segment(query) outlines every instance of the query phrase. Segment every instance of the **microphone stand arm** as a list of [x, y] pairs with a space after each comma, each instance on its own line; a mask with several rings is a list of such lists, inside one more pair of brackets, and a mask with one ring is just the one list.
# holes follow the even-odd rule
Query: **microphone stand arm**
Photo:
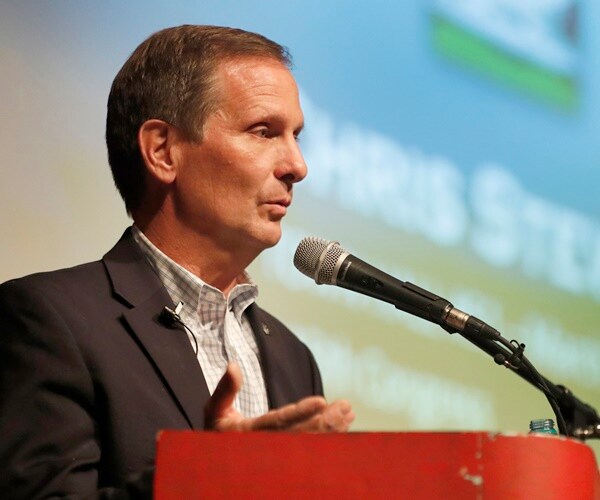
[[[458, 333], [472, 343], [493, 357], [496, 363], [504, 365], [529, 382], [544, 393], [555, 413], [560, 434], [577, 437], [581, 439], [600, 438], [600, 419], [595, 409], [579, 400], [564, 386], [556, 385], [540, 375], [523, 354], [526, 345], [507, 341], [499, 332], [480, 320], [457, 309], [448, 301], [409, 282], [403, 282], [377, 269], [356, 257], [345, 252], [336, 242], [317, 241], [318, 252], [302, 250], [302, 241], [293, 260], [301, 262], [295, 266], [309, 276], [314, 278], [317, 284], [325, 283], [332, 284], [387, 302], [401, 310], [437, 324], [450, 333]], [[303, 252], [311, 256], [320, 255], [318, 262], [309, 262], [305, 266]], [[306, 245], [312, 250], [313, 244], [309, 240]]]
[[[600, 418], [594, 408], [578, 399], [569, 389], [562, 385], [557, 385], [538, 373], [522, 354], [525, 345], [520, 344], [518, 348], [511, 352], [494, 340], [476, 335], [461, 332], [457, 332], [467, 340], [494, 358], [495, 362], [505, 366], [538, 389], [545, 393], [547, 388], [549, 394], [545, 394], [555, 400], [565, 421], [567, 435], [583, 440], [592, 438], [600, 439]], [[516, 355], [526, 362], [514, 363], [510, 361], [519, 349], [521, 353]]]
[[[505, 366], [544, 393], [556, 416], [559, 430], [561, 434], [581, 439], [600, 438], [600, 418], [594, 408], [578, 399], [570, 390], [561, 385], [556, 385], [540, 374], [524, 355], [525, 345], [515, 341], [509, 342], [496, 330], [482, 321], [457, 309], [448, 301], [411, 283], [397, 281], [392, 283], [392, 293], [388, 290], [379, 295], [372, 286], [369, 295], [391, 302], [396, 308], [436, 323], [450, 333], [457, 333], [494, 358], [495, 363]], [[362, 281], [357, 291], [364, 293], [366, 283]], [[388, 300], [392, 296], [395, 300]]]

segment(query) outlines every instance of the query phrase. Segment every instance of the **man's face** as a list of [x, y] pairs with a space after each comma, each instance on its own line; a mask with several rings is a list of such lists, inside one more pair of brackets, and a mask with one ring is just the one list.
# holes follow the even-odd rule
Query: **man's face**
[[260, 251], [277, 243], [281, 235], [280, 222], [292, 200], [292, 185], [305, 177], [307, 170], [297, 142], [297, 137], [303, 126], [303, 116], [300, 106], [297, 86], [289, 70], [281, 63], [273, 59], [254, 57], [243, 57], [224, 62], [216, 69], [217, 111], [207, 118], [203, 131], [203, 139], [199, 144], [185, 143], [181, 150], [182, 166], [177, 176], [177, 219], [192, 230], [209, 237], [224, 248], [236, 248], [242, 246]]

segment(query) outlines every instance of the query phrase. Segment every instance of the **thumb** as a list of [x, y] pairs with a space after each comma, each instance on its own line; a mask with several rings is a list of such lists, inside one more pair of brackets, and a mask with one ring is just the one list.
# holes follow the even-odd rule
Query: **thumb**
[[242, 385], [242, 373], [237, 363], [233, 362], [228, 364], [225, 372], [205, 406], [205, 428], [213, 428], [216, 422], [227, 415], [233, 408], [234, 400]]

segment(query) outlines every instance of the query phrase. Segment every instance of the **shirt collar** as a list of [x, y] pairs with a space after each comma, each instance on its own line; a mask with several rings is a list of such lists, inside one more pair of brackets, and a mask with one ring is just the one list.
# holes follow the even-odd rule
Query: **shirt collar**
[[216, 302], [230, 308], [239, 322], [247, 307], [254, 303], [258, 295], [258, 287], [249, 274], [245, 270], [240, 276], [238, 282], [230, 292], [227, 301], [222, 292], [216, 288], [206, 283], [200, 278], [184, 268], [157, 248], [142, 232], [139, 228], [133, 225], [132, 230], [133, 237], [150, 264], [167, 290], [174, 304], [180, 301], [184, 303], [182, 311], [183, 317], [196, 315], [201, 303]]

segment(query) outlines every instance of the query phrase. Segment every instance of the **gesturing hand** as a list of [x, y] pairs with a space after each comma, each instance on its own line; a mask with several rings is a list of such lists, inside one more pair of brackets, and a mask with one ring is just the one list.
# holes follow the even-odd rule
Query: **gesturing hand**
[[317, 396], [307, 397], [297, 402], [271, 411], [259, 417], [253, 418], [246, 418], [233, 407], [234, 400], [242, 385], [242, 374], [237, 364], [231, 362], [205, 407], [205, 426], [206, 430], [231, 431], [269, 431], [328, 432], [347, 432], [355, 417], [350, 404], [342, 399], [329, 404], [323, 397]]

